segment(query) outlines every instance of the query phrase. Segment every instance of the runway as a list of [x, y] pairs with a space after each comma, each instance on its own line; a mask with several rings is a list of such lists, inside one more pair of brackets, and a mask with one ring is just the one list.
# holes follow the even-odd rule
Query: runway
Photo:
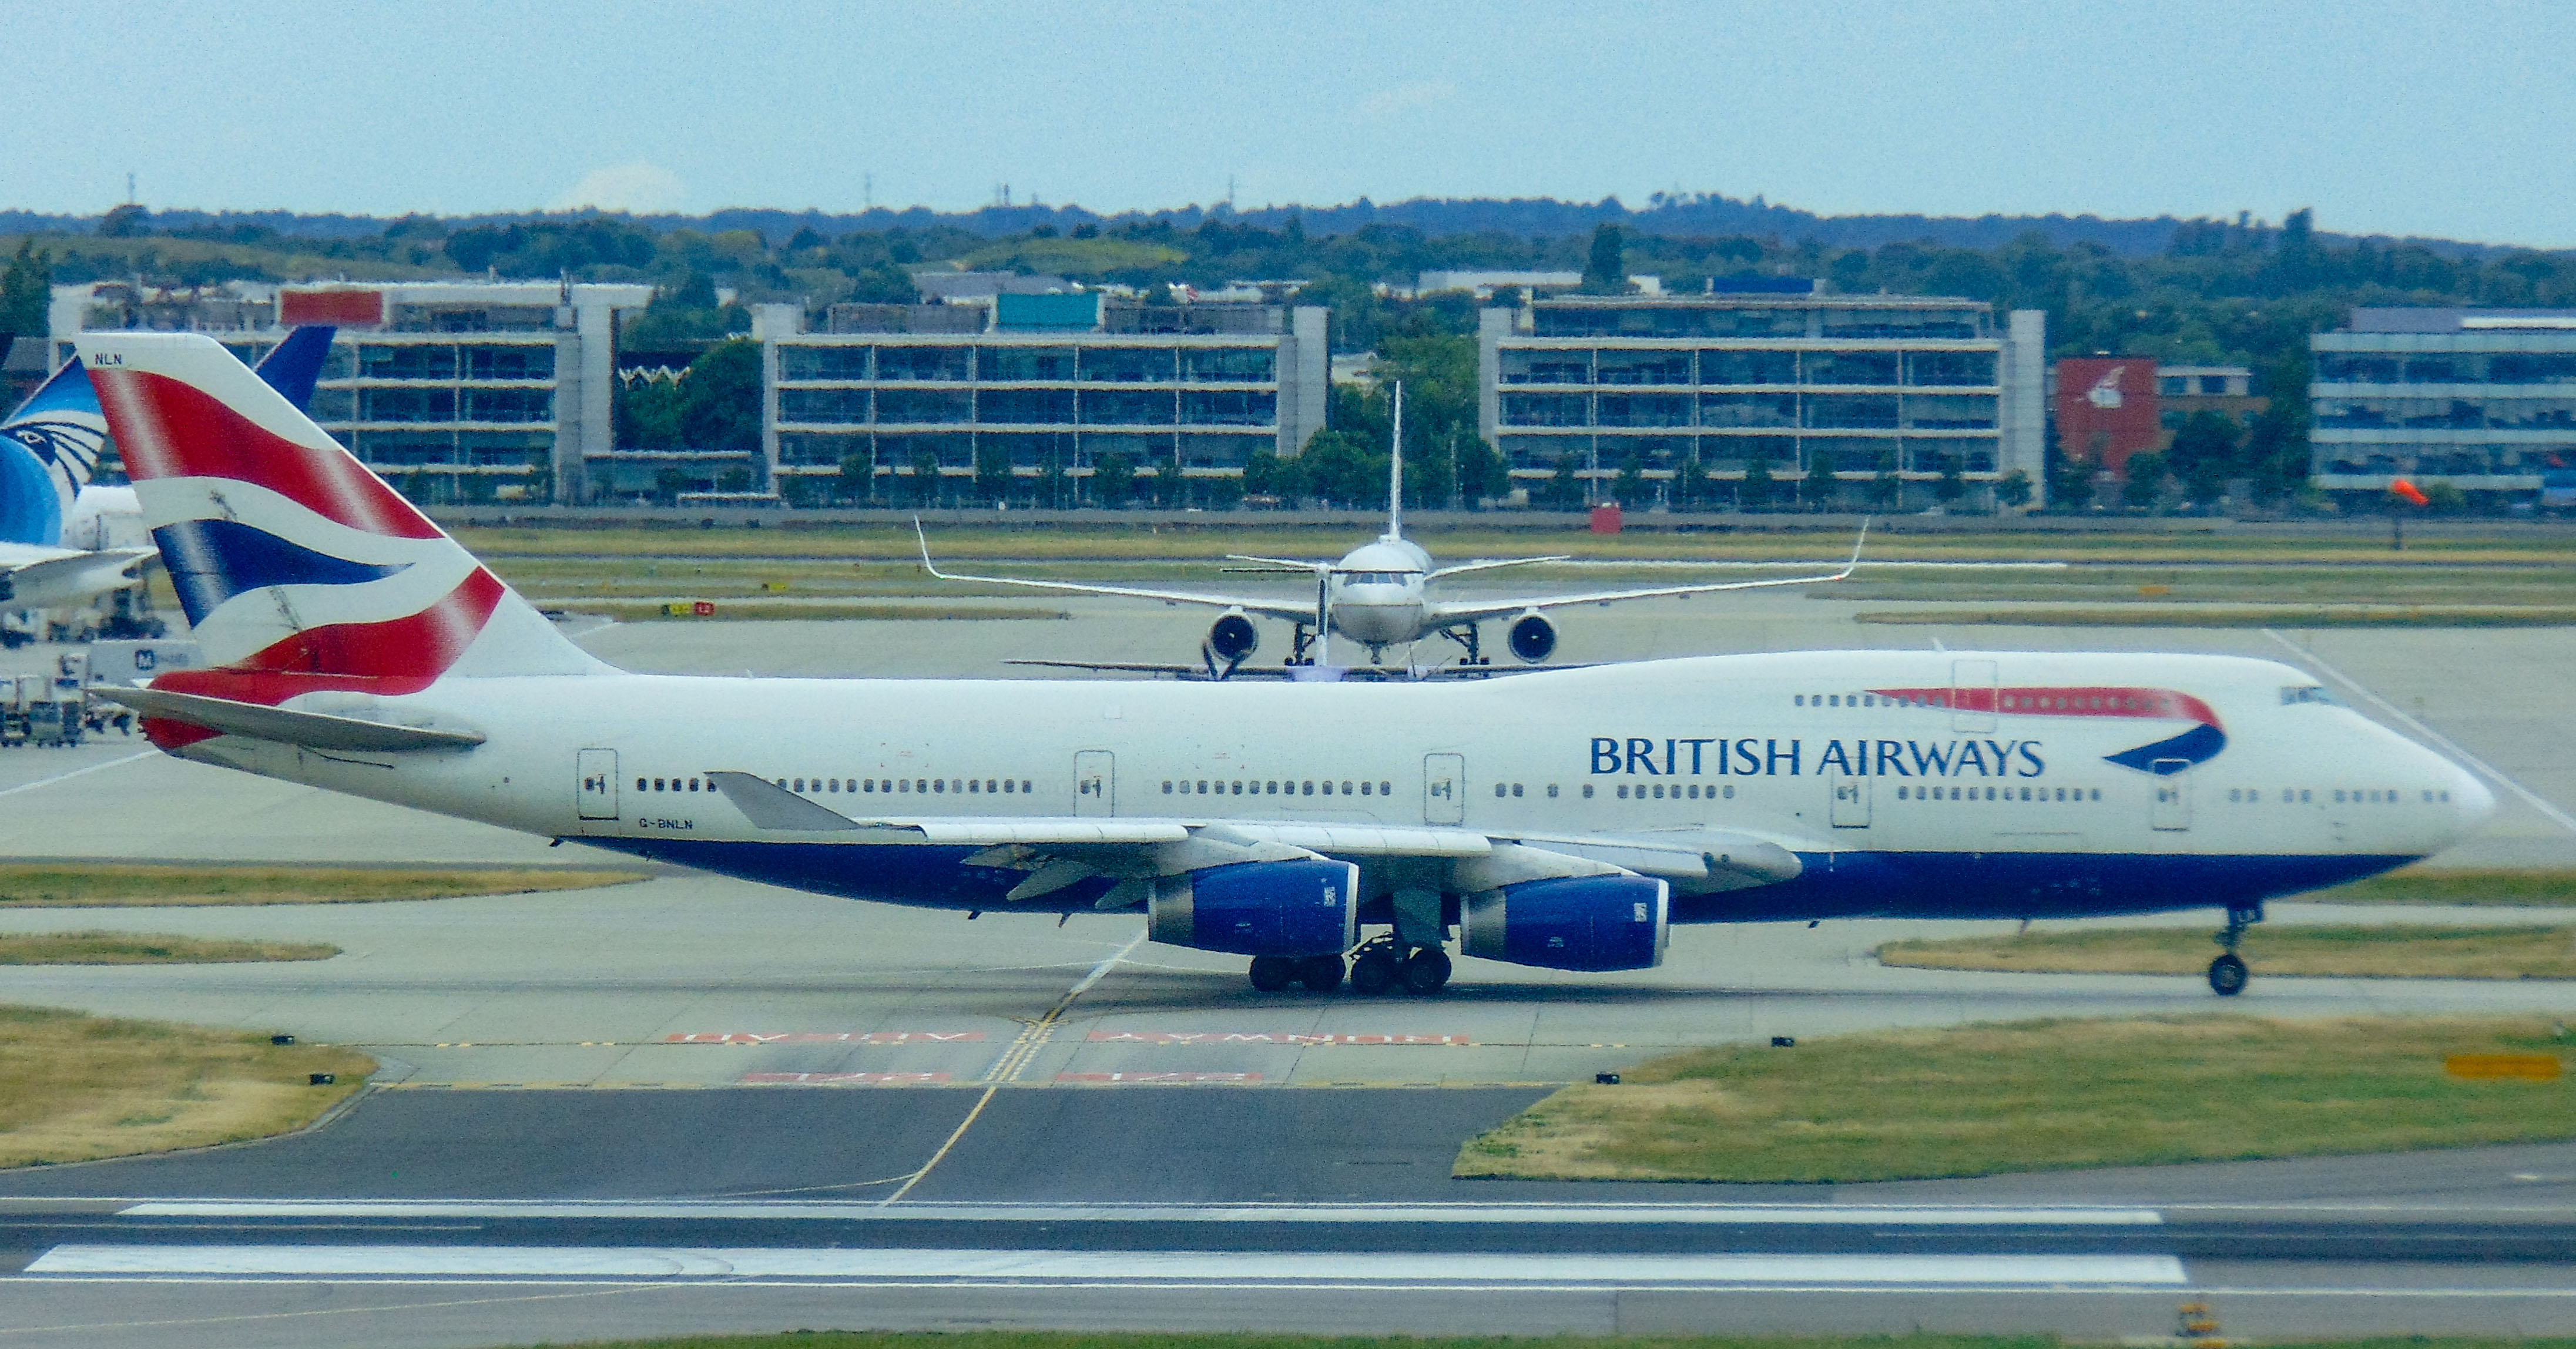
[[[1561, 1085], [1687, 1046], [1976, 1021], [2218, 1011], [2198, 979], [1892, 971], [1867, 956], [1882, 941], [1996, 930], [1990, 923], [1851, 923], [1679, 929], [1660, 970], [1567, 976], [1465, 959], [1439, 999], [1251, 993], [1239, 960], [1141, 944], [1133, 918], [967, 921], [671, 872], [615, 889], [410, 904], [0, 912], [6, 931], [108, 927], [335, 943], [346, 954], [317, 964], [0, 969], [0, 1000], [281, 1031], [362, 1048], [382, 1063], [375, 1089], [321, 1129], [258, 1145], [0, 1175], [0, 1344], [486, 1344], [809, 1326], [1303, 1329], [1357, 1333], [2052, 1331], [2082, 1338], [2169, 1337], [2184, 1302], [2210, 1301], [2229, 1339], [2403, 1332], [2576, 1333], [2576, 1144], [1860, 1185], [1715, 1187], [1456, 1182], [1447, 1172], [1460, 1143]], [[2306, 662], [2375, 717], [2455, 744], [2515, 786], [2486, 835], [2444, 859], [2449, 866], [2576, 865], [2576, 768], [2556, 696], [2576, 643], [2565, 630], [2215, 632], [1859, 627], [1838, 604], [1779, 596], [1586, 611], [1567, 622], [1564, 660], [1833, 646], [2204, 649]], [[118, 738], [76, 750], [0, 753], [0, 849], [13, 856], [623, 866], [572, 847], [167, 760]], [[999, 658], [1194, 649], [1203, 616], [1075, 602], [1084, 622], [649, 624], [598, 629], [584, 643], [629, 668], [761, 674], [1008, 674]], [[2513, 1010], [2576, 1014], [2576, 988], [2547, 982], [2279, 979], [2259, 972], [2232, 1012], [2284, 1016]], [[2274, 923], [2552, 921], [2551, 911], [2358, 909], [2281, 903]]]

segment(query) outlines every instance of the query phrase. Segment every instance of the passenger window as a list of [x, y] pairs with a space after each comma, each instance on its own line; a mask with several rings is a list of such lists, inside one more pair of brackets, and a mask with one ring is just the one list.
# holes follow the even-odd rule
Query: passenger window
[[1495, 785], [1494, 794], [1498, 799], [1507, 795], [1507, 787], [1498, 781]]
[[1391, 782], [1381, 781], [1379, 784], [1379, 795], [1390, 795], [1392, 791]]
[[1512, 796], [1516, 798], [1522, 797], [1524, 793], [1523, 785], [1516, 783], [1512, 785]]
[[1371, 795], [1373, 784], [1369, 782], [1364, 781], [1359, 784], [1359, 791], [1362, 796], [1366, 796]]
[[1546, 795], [1552, 799], [1559, 797], [1559, 788], [1557, 784], [1549, 784], [1546, 790]]
[[1804, 695], [1793, 695], [1793, 705], [1802, 707], [1806, 704], [1806, 699]]
[[1582, 791], [1583, 798], [1588, 799], [1592, 798], [1595, 793], [1595, 788], [1593, 784], [1583, 784]]
[[647, 790], [648, 779], [639, 777], [636, 782], [635, 786], [637, 791], [641, 792]]
[[1353, 783], [1345, 780], [1341, 785], [1342, 794], [1346, 796], [1352, 794]]
[[1731, 784], [1723, 787], [1723, 796], [1727, 799], [1732, 799], [1735, 795], [1735, 787]]

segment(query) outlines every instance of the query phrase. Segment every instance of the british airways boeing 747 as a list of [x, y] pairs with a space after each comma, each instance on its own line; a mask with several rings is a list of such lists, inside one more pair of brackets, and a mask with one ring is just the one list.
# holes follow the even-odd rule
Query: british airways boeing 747
[[1154, 940], [1249, 957], [1255, 986], [1435, 990], [1449, 978], [1449, 950], [1550, 969], [1609, 972], [1659, 964], [1670, 924], [1865, 917], [2030, 918], [2223, 909], [2228, 947], [2209, 972], [2221, 994], [2245, 985], [2233, 942], [2267, 899], [2378, 873], [2438, 851], [2479, 827], [2492, 796], [2461, 767], [2341, 706], [2306, 672], [2266, 660], [2184, 654], [1844, 651], [1699, 658], [1570, 669], [1472, 685], [741, 679], [629, 675], [591, 658], [248, 369], [201, 335], [87, 335], [79, 348], [209, 665], [109, 695], [137, 707], [155, 744], [179, 757], [756, 880], [861, 900], [999, 913], [1142, 912]]

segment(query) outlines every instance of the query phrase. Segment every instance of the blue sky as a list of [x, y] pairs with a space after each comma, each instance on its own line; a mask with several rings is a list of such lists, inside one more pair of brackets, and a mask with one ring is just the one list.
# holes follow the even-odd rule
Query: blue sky
[[637, 209], [975, 207], [1007, 181], [1015, 197], [1108, 210], [1217, 201], [1233, 178], [1240, 205], [1439, 196], [1619, 197], [1635, 205], [1657, 190], [1714, 191], [1828, 212], [2280, 215], [2313, 205], [2321, 228], [2575, 247], [2576, 4], [2494, 3], [2102, 3], [1372, 4], [896, 4], [288, 3], [75, 5], [14, 0], [0, 20], [13, 77], [0, 92], [0, 206], [93, 213], [121, 199], [129, 170], [146, 205], [375, 213], [517, 210], [587, 204]]

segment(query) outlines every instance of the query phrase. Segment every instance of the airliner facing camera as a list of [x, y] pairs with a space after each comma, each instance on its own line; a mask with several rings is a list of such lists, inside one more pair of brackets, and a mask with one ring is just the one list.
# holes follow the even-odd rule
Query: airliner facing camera
[[1875, 917], [2016, 919], [2223, 908], [2228, 949], [2208, 972], [2222, 995], [2245, 987], [2234, 943], [2268, 898], [2373, 875], [2440, 850], [2480, 827], [2494, 802], [2464, 769], [2335, 703], [2309, 674], [2276, 662], [2213, 655], [1859, 650], [1714, 657], [1565, 669], [1468, 684], [743, 679], [629, 675], [586, 655], [430, 521], [210, 339], [182, 334], [97, 334], [79, 346], [210, 666], [101, 694], [137, 708], [154, 743], [178, 757], [764, 882], [857, 899], [991, 914], [1141, 913], [1154, 940], [1248, 957], [1255, 987], [1435, 991], [1451, 976], [1450, 941], [1468, 956], [1558, 970], [1619, 972], [1660, 964], [1671, 924]]
[[[941, 572], [933, 562], [926, 536], [919, 534], [924, 568], [937, 579], [1223, 608], [1203, 642], [1201, 665], [1025, 660], [1013, 664], [1227, 678], [1250, 674], [1283, 675], [1302, 667], [1330, 667], [1330, 638], [1337, 634], [1367, 648], [1372, 667], [1380, 664], [1387, 647], [1411, 645], [1435, 634], [1462, 648], [1459, 663], [1430, 670], [1430, 674], [1490, 674], [1492, 662], [1482, 653], [1481, 623], [1509, 617], [1506, 646], [1525, 665], [1539, 665], [1554, 655], [1559, 635], [1546, 611], [1581, 605], [1832, 582], [1847, 578], [1859, 562], [1859, 546], [1842, 570], [1825, 575], [1639, 588], [1467, 602], [1439, 602], [1429, 595], [1433, 583], [1469, 573], [1569, 560], [1563, 555], [1470, 562], [1442, 567], [1402, 532], [1403, 462], [1400, 448], [1391, 452], [1388, 526], [1385, 534], [1331, 562], [1232, 555], [1227, 559], [1272, 572], [1311, 576], [1317, 589], [1312, 603], [1182, 591]], [[1292, 623], [1292, 647], [1284, 667], [1246, 667], [1260, 645], [1254, 615]], [[1394, 385], [1392, 446], [1401, 447], [1402, 386]]]

